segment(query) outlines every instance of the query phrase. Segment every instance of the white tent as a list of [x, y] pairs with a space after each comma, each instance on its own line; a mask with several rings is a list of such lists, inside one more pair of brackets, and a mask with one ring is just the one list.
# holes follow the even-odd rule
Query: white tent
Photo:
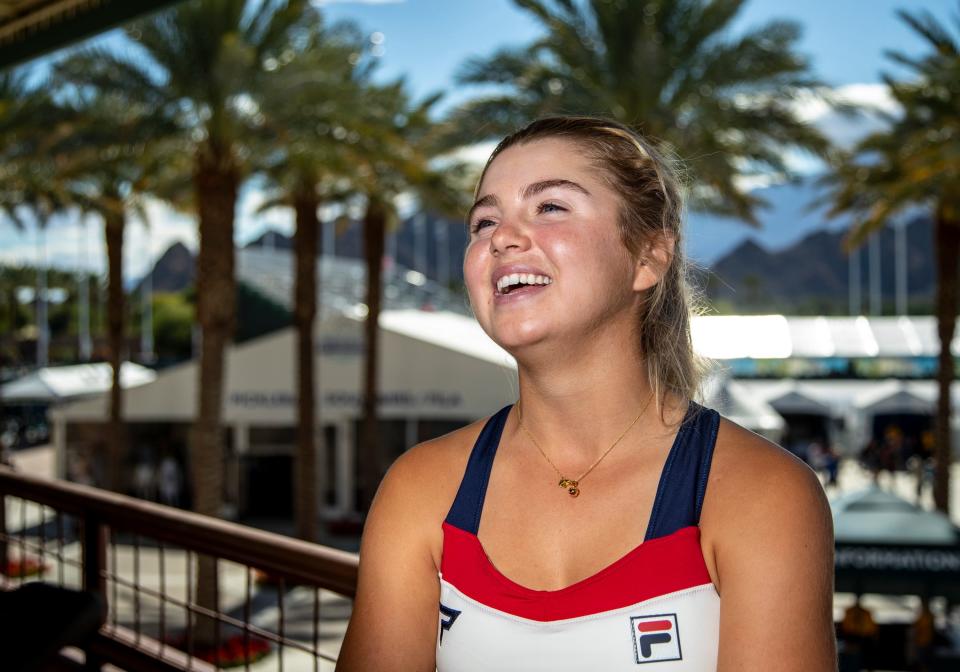
[[[6, 403], [40, 403], [49, 404], [67, 401], [108, 391], [112, 384], [112, 367], [107, 363], [92, 363], [79, 365], [47, 367], [33, 371], [15, 380], [0, 386], [0, 397]], [[152, 370], [132, 362], [122, 362], [120, 370], [120, 383], [122, 388], [129, 389], [155, 381], [156, 373]]]
[[[516, 399], [517, 385], [514, 360], [485, 335], [474, 319], [462, 315], [409, 310], [382, 312], [380, 320], [380, 418], [391, 425], [390, 445], [412, 446], [430, 431], [462, 425], [489, 414]], [[259, 460], [292, 458], [295, 443], [290, 433], [296, 422], [296, 333], [291, 327], [227, 349], [226, 358], [223, 421], [231, 436], [226, 465], [227, 485], [243, 508], [245, 469]], [[318, 481], [321, 493], [326, 486], [335, 489], [335, 503], [326, 511], [330, 515], [348, 515], [354, 507], [356, 428], [361, 413], [362, 321], [360, 315], [329, 312], [318, 320], [316, 332], [317, 418], [321, 454], [318, 459]], [[195, 419], [198, 362], [190, 361], [161, 371], [154, 382], [127, 391], [122, 412], [133, 432], [146, 427], [132, 443], [137, 447], [151, 442], [151, 433], [167, 450], [173, 441], [167, 433], [177, 428], [176, 441], [183, 442], [184, 430]], [[108, 405], [106, 394], [59, 406], [52, 414], [61, 475], [69, 472], [72, 455], [96, 450], [97, 424], [105, 421]], [[261, 478], [264, 469], [250, 466]]]
[[[384, 312], [380, 318], [381, 336], [380, 408], [383, 418], [421, 416], [448, 418], [476, 418], [495, 411], [515, 397], [515, 365], [511, 357], [492, 342], [472, 318], [454, 314], [406, 310]], [[224, 400], [224, 420], [231, 424], [289, 425], [296, 420], [295, 332], [291, 327], [227, 349]], [[318, 410], [323, 420], [333, 422], [355, 417], [359, 411], [362, 352], [361, 318], [340, 313], [318, 321], [316, 353]], [[162, 371], [153, 383], [129, 391], [125, 399], [124, 416], [127, 421], [192, 421], [196, 408], [197, 361], [192, 360]], [[105, 419], [108, 399], [97, 397], [61, 407], [53, 415], [60, 421]]]

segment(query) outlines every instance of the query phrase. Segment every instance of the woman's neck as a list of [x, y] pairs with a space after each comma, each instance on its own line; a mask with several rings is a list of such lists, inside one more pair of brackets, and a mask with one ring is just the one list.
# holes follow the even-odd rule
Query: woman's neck
[[540, 445], [551, 447], [551, 457], [568, 463], [589, 462], [601, 456], [643, 410], [642, 416], [630, 433], [649, 436], [666, 430], [661, 418], [659, 400], [655, 399], [648, 378], [646, 364], [637, 351], [639, 346], [635, 341], [611, 343], [601, 338], [549, 357], [518, 357], [521, 408], [524, 426], [533, 434]]

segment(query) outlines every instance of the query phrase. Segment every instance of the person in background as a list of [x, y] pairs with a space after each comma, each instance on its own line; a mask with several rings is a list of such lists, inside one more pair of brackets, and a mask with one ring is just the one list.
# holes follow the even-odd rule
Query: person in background
[[860, 669], [869, 657], [878, 635], [878, 627], [870, 610], [861, 604], [861, 594], [857, 593], [853, 604], [846, 609], [840, 625], [840, 637], [844, 652], [850, 659], [851, 669]]
[[927, 672], [930, 668], [936, 635], [935, 618], [930, 606], [929, 598], [925, 596], [921, 598], [920, 608], [916, 619], [910, 627], [907, 643], [907, 658], [913, 672]]
[[817, 439], [810, 443], [807, 449], [807, 460], [811, 467], [818, 473], [824, 472], [827, 486], [836, 486], [839, 461], [836, 453], [825, 440]]
[[873, 484], [879, 486], [880, 458], [880, 445], [876, 438], [871, 437], [868, 443], [864, 446], [859, 455], [859, 459], [862, 466], [870, 472]]
[[182, 474], [176, 459], [169, 453], [162, 458], [160, 463], [157, 487], [158, 487], [159, 502], [169, 506], [181, 506]]

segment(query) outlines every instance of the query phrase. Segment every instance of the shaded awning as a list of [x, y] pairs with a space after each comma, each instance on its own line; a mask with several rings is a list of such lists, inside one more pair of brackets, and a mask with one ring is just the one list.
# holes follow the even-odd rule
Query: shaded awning
[[834, 414], [829, 407], [813, 397], [797, 389], [795, 389], [768, 401], [769, 405], [780, 414], [791, 414], [812, 415], [830, 417]]
[[175, 4], [178, 0], [0, 0], [0, 70], [20, 64], [110, 29], [150, 12]]
[[840, 592], [945, 596], [952, 600], [960, 599], [960, 531], [943, 513], [926, 510], [876, 487], [840, 496], [831, 503], [835, 534], [835, 570], [836, 590]]
[[936, 399], [926, 396], [905, 388], [901, 388], [896, 391], [874, 399], [860, 407], [862, 411], [871, 415], [895, 415], [900, 414], [933, 415], [935, 411]]

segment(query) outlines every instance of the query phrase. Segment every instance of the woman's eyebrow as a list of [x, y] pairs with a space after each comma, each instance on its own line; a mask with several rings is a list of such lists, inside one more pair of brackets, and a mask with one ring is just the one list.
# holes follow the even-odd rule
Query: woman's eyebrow
[[487, 194], [480, 198], [472, 205], [467, 214], [467, 220], [470, 220], [475, 210], [482, 207], [491, 206], [497, 206], [499, 202], [496, 196], [492, 194]]
[[579, 184], [570, 180], [560, 178], [537, 181], [529, 185], [522, 191], [522, 198], [527, 199], [544, 191], [556, 187], [572, 189], [580, 192], [587, 196], [591, 195], [589, 191]]

